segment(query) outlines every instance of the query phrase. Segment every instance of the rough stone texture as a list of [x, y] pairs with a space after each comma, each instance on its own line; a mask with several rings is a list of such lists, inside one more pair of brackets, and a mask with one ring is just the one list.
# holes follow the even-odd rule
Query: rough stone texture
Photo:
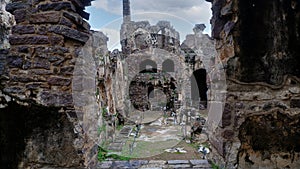
[[[82, 130], [89, 127], [83, 124], [83, 114], [78, 113], [75, 107], [72, 84], [74, 68], [76, 63], [76, 59], [84, 45], [91, 37], [90, 28], [87, 22], [81, 17], [88, 18], [88, 15], [83, 11], [86, 5], [90, 5], [90, 0], [44, 1], [15, 1], [1, 0], [0, 32], [0, 77], [1, 83], [0, 87], [1, 135], [0, 168], [82, 168], [95, 166], [97, 150], [97, 146], [93, 140], [88, 136], [90, 130]], [[94, 53], [89, 53], [88, 56], [95, 58]], [[100, 40], [106, 44], [107, 38]], [[15, 22], [10, 18], [14, 14]], [[91, 118], [98, 119], [91, 115]], [[11, 99], [1, 99], [3, 98], [13, 98]], [[8, 36], [11, 31], [12, 35]], [[6, 12], [5, 9], [11, 13]]]
[[213, 0], [212, 36], [216, 39], [216, 48], [219, 56], [226, 70], [227, 89], [227, 93], [222, 120], [217, 128], [209, 127], [209, 136], [213, 151], [209, 156], [222, 166], [229, 168], [297, 168], [299, 165], [299, 154], [298, 147], [299, 131], [295, 128], [299, 128], [298, 117], [300, 112], [298, 99], [299, 95], [298, 87], [300, 83], [299, 78], [299, 68], [300, 64], [299, 59], [299, 26], [299, 2], [292, 0], [275, 1], [269, 0], [263, 1]]

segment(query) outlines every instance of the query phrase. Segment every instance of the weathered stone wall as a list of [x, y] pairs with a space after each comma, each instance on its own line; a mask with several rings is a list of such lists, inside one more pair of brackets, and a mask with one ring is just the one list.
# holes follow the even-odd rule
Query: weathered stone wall
[[[9, 36], [10, 50], [1, 50], [0, 74], [1, 78], [1, 116], [4, 121], [1, 121], [1, 128], [6, 134], [2, 135], [1, 140], [1, 147], [11, 148], [13, 153], [6, 157], [5, 154], [6, 149], [1, 149], [1, 168], [40, 168], [44, 167], [59, 168], [67, 168], [71, 167], [78, 168], [95, 165], [97, 154], [97, 146], [94, 141], [89, 136], [89, 130], [90, 126], [83, 124], [85, 120], [95, 116], [82, 114], [86, 111], [78, 111], [78, 105], [74, 106], [75, 102], [72, 94], [73, 90], [73, 75], [77, 59], [82, 53], [82, 49], [84, 45], [91, 37], [90, 28], [89, 24], [84, 20], [90, 16], [84, 10], [85, 6], [90, 5], [90, 0], [38, 1], [18, 1], [14, 0], [6, 6], [6, 10], [14, 16], [16, 23], [11, 30], [12, 34]], [[92, 49], [92, 53], [88, 53], [91, 61], [96, 67], [95, 54], [94, 49]], [[15, 142], [21, 146], [16, 148], [8, 142]], [[99, 42], [90, 42], [93, 45], [98, 47]], [[17, 137], [12, 137], [21, 133], [20, 128], [25, 132]], [[104, 37], [103, 43], [106, 45], [107, 39]], [[10, 125], [18, 123], [16, 128]], [[100, 40], [98, 38], [93, 38], [94, 41]], [[94, 79], [93, 83], [95, 87], [96, 82]], [[1, 1], [1, 7], [3, 7], [3, 1]], [[6, 30], [5, 35], [10, 32]], [[7, 26], [5, 29], [9, 30]]]
[[212, 36], [216, 39], [216, 48], [226, 71], [227, 77], [227, 95], [221, 122], [215, 130], [210, 130], [210, 141], [213, 146], [213, 152], [211, 157], [228, 168], [297, 168], [299, 165], [299, 140], [300, 136], [298, 119], [300, 114], [299, 103], [299, 68], [300, 64], [299, 59], [299, 25], [298, 27], [300, 13], [299, 2], [291, 0], [277, 1], [259, 1], [213, 0]]

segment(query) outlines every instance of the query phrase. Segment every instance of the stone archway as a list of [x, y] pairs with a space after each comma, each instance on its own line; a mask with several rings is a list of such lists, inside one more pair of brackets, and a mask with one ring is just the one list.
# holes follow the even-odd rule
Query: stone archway
[[[150, 110], [151, 104], [149, 100], [151, 94], [155, 89], [160, 90], [164, 93], [167, 99], [167, 101], [166, 105], [168, 110], [173, 109], [175, 109], [174, 105], [174, 101], [178, 99], [178, 95], [176, 89], [177, 83], [174, 78], [172, 78], [169, 74], [162, 72], [157, 73], [153, 71], [151, 72], [150, 73], [148, 69], [148, 73], [143, 71], [141, 73], [134, 77], [130, 85], [129, 89], [129, 93], [130, 99], [135, 109], [142, 111]], [[161, 107], [162, 111], [163, 107]]]

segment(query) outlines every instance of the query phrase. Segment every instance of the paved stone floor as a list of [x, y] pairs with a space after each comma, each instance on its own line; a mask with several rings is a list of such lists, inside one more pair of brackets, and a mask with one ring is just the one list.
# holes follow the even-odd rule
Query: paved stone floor
[[212, 169], [210, 164], [209, 164], [207, 160], [170, 160], [166, 161], [162, 160], [149, 160], [151, 161], [143, 160], [131, 160], [129, 161], [106, 161], [98, 164], [97, 169], [170, 169], [181, 168], [185, 169], [189, 168], [208, 169]]

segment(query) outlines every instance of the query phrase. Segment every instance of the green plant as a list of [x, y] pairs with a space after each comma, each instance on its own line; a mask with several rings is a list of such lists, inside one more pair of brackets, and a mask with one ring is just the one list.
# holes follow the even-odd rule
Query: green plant
[[102, 116], [105, 117], [106, 116], [108, 111], [107, 110], [105, 107], [102, 107]]
[[98, 156], [98, 161], [101, 161], [99, 162], [104, 161], [106, 160], [106, 156], [108, 152], [108, 151], [99, 146], [98, 149], [98, 154], [97, 158]]
[[97, 86], [95, 95], [98, 96], [100, 94], [99, 89]]
[[119, 132], [123, 127], [123, 125], [117, 125], [116, 128]]
[[126, 161], [131, 160], [129, 159], [131, 158], [122, 156], [115, 154], [109, 154], [109, 151], [99, 146], [98, 149], [98, 161], [104, 161], [109, 158], [112, 158], [116, 160]]

